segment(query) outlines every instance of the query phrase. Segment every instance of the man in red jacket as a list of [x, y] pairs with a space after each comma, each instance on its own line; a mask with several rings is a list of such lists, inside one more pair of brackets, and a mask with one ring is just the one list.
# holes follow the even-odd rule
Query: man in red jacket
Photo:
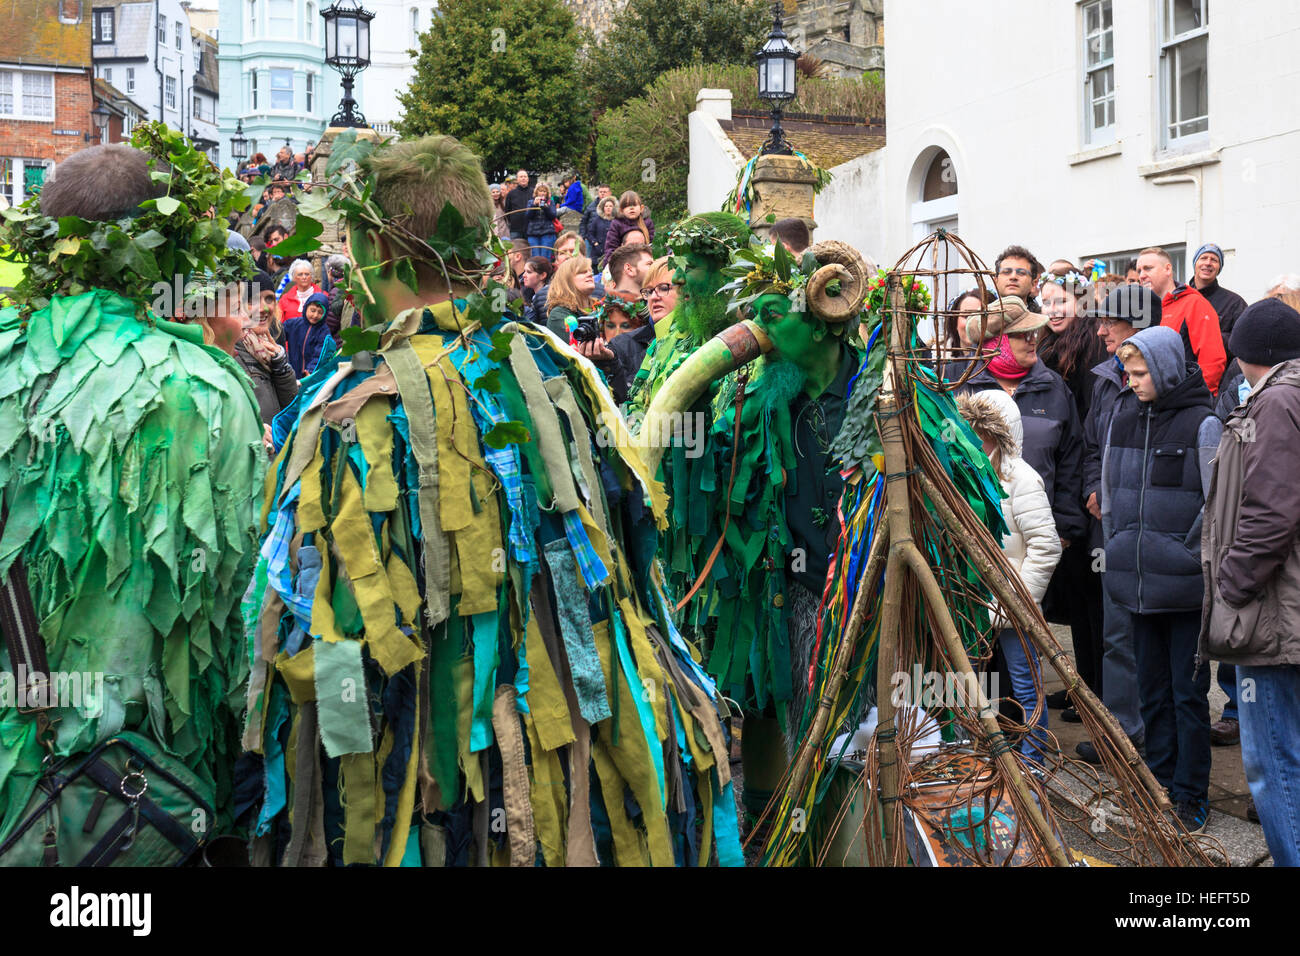
[[1146, 248], [1140, 253], [1137, 262], [1139, 281], [1161, 298], [1162, 324], [1180, 333], [1191, 360], [1197, 363], [1211, 392], [1216, 395], [1227, 363], [1227, 359], [1218, 315], [1206, 299], [1196, 290], [1175, 280], [1171, 258], [1162, 248]]

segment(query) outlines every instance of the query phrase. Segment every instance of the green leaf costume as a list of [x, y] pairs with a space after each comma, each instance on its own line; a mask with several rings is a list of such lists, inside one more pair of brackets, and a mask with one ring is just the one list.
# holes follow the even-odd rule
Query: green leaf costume
[[[9, 518], [0, 546], [0, 576], [22, 558], [53, 671], [103, 675], [103, 699], [56, 709], [55, 754], [77, 754], [123, 730], [139, 730], [161, 742], [214, 790], [219, 808], [228, 809], [246, 664], [240, 646], [240, 599], [252, 573], [256, 552], [255, 504], [249, 494], [262, 480], [266, 460], [259, 414], [247, 379], [229, 356], [203, 344], [199, 327], [138, 320], [136, 302], [101, 289], [72, 296], [55, 296], [23, 326], [16, 308], [0, 310], [0, 493]], [[0, 696], [0, 840], [37, 780], [44, 751], [35, 738], [35, 722]], [[12, 671], [0, 647], [0, 672]]]

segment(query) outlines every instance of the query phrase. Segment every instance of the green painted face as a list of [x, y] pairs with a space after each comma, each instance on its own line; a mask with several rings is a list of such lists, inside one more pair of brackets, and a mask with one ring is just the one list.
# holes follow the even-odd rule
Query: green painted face
[[718, 289], [725, 284], [725, 279], [715, 262], [700, 256], [688, 255], [686, 268], [677, 268], [673, 279], [682, 283], [676, 308], [680, 324], [691, 330], [701, 341], [710, 338], [731, 323], [726, 311], [726, 297], [718, 294]]
[[797, 363], [819, 349], [827, 336], [825, 329], [820, 323], [809, 321], [803, 313], [792, 310], [790, 297], [786, 294], [771, 293], [760, 296], [752, 305], [754, 317], [769, 335], [777, 352], [784, 357]]

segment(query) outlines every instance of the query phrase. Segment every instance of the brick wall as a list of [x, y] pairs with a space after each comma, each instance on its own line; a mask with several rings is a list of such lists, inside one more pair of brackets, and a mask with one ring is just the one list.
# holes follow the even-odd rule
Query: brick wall
[[[91, 88], [91, 74], [89, 70], [82, 74], [55, 73], [55, 118], [51, 121], [0, 119], [0, 157], [12, 157], [58, 161], [87, 146], [82, 134], [94, 131], [90, 113], [94, 106]], [[77, 131], [77, 135], [54, 135], [54, 129]]]

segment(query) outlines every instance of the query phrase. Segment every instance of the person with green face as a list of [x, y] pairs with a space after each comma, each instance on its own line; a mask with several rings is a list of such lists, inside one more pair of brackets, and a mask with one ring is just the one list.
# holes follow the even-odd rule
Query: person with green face
[[356, 156], [359, 172], [335, 177], [328, 188], [344, 194], [356, 283], [352, 293], [365, 321], [362, 336], [304, 380], [297, 403], [276, 420], [288, 423], [267, 496], [263, 608], [250, 644], [255, 650], [247, 744], [261, 753], [258, 860], [285, 865], [692, 865], [742, 863], [720, 697], [677, 630], [650, 563], [665, 504], [662, 490], [631, 446], [623, 421], [593, 367], [550, 330], [499, 313], [500, 286], [480, 282], [494, 259], [488, 252], [492, 204], [478, 157], [451, 136], [429, 136], [376, 147], [340, 137], [333, 150]]
[[[856, 345], [856, 324], [866, 291], [868, 268], [862, 256], [841, 243], [822, 243], [795, 262], [782, 246], [739, 248], [725, 269], [701, 257], [683, 257], [683, 284], [678, 303], [678, 338], [664, 338], [683, 351], [696, 350], [693, 338], [732, 312], [749, 316], [772, 347], [753, 367], [726, 375], [685, 413], [683, 435], [703, 416], [707, 437], [698, 455], [687, 440], [674, 442], [663, 455], [664, 478], [670, 493], [670, 527], [662, 546], [672, 592], [685, 600], [685, 622], [706, 646], [706, 663], [724, 694], [743, 703], [744, 805], [751, 819], [758, 816], [780, 783], [803, 709], [820, 600], [837, 536], [836, 509], [842, 487], [828, 450], [844, 418], [849, 385], [862, 357]], [[671, 374], [663, 388], [676, 387]]]

